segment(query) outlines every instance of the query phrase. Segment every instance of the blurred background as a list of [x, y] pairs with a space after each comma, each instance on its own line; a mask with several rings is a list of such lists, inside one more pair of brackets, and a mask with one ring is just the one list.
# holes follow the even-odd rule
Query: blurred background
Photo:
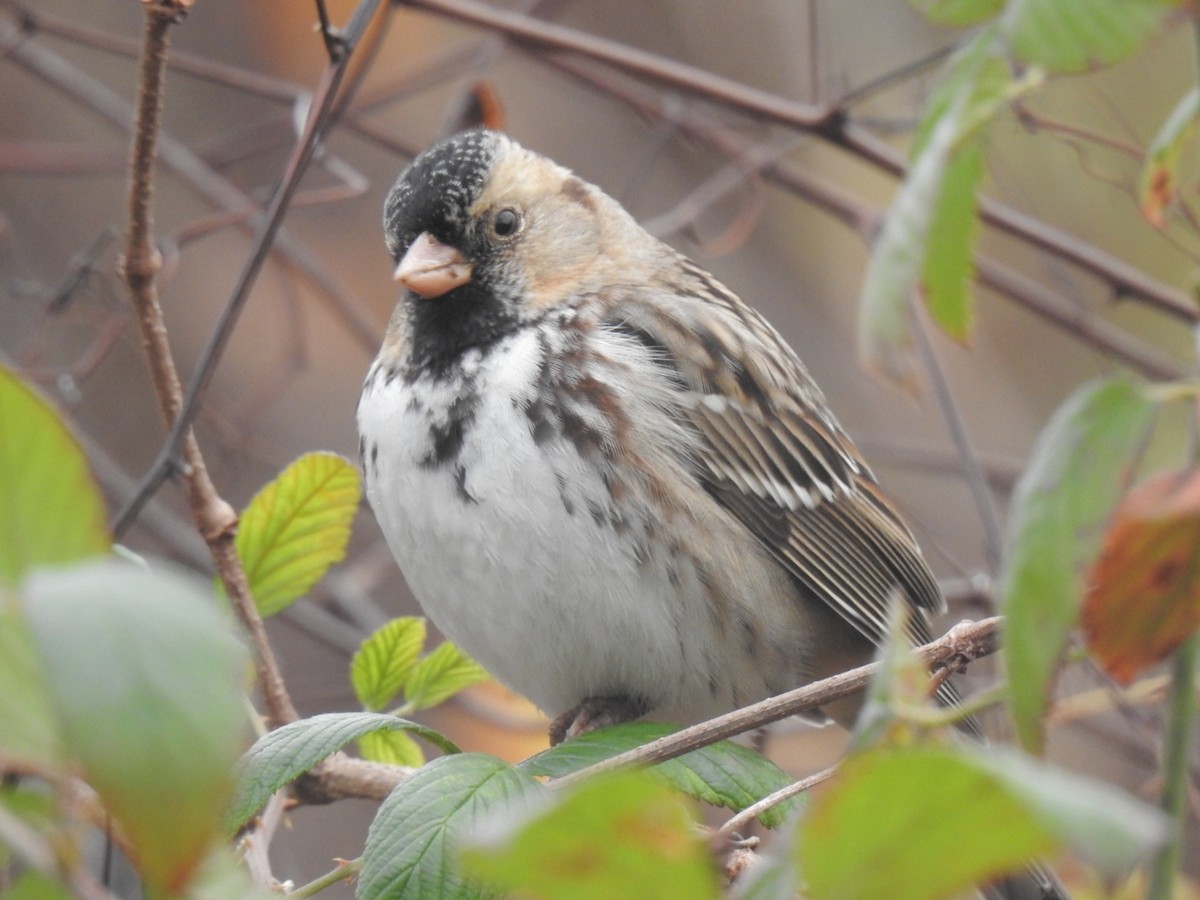
[[[295, 456], [318, 448], [356, 457], [355, 404], [396, 295], [379, 225], [384, 195], [411, 155], [470, 118], [472, 108], [500, 106], [505, 130], [618, 197], [655, 233], [701, 262], [771, 320], [794, 346], [908, 518], [953, 601], [947, 623], [989, 613], [995, 551], [929, 382], [914, 396], [865, 373], [856, 359], [856, 307], [871, 233], [897, 181], [847, 145], [561, 51], [519, 44], [416, 4], [382, 9], [346, 82], [352, 94], [303, 181], [196, 421], [198, 437], [219, 492], [238, 508]], [[125, 225], [125, 178], [141, 21], [140, 3], [39, 0], [0, 7], [0, 359], [40, 386], [74, 424], [115, 512], [158, 453], [163, 432], [131, 309], [116, 271]], [[164, 259], [161, 296], [180, 373], [188, 378], [251, 249], [255, 216], [278, 181], [328, 57], [312, 2], [199, 0], [173, 33], [155, 203], [155, 230]], [[813, 108], [839, 108], [869, 138], [902, 153], [942, 59], [963, 35], [929, 25], [905, 0], [544, 0], [517, 0], [502, 7], [693, 66]], [[977, 328], [968, 346], [933, 335], [933, 346], [1002, 518], [1008, 492], [1042, 424], [1070, 391], [1091, 376], [1129, 367], [1161, 378], [1192, 371], [1188, 319], [1121, 298], [1109, 285], [1032, 242], [983, 228], [981, 251], [1020, 285], [1017, 298], [979, 286]], [[1168, 30], [1132, 60], [1108, 71], [1057, 80], [988, 130], [986, 194], [1097, 254], [1108, 254], [1185, 308], [1194, 278], [1196, 231], [1156, 232], [1139, 216], [1135, 195], [1143, 150], [1195, 76], [1194, 35], [1181, 27]], [[358, 642], [390, 617], [419, 611], [365, 507], [347, 560], [310, 596], [268, 624], [300, 713], [356, 708], [346, 665]], [[1146, 795], [1156, 755], [1156, 706], [1101, 715], [1072, 715], [1051, 735], [1051, 757]], [[518, 760], [545, 746], [545, 724], [534, 710], [496, 686], [484, 684], [426, 717], [461, 746]], [[276, 872], [302, 881], [328, 870], [332, 856], [356, 857], [373, 805], [356, 801], [299, 810], [273, 849]], [[139, 552], [169, 556], [207, 573], [211, 565], [176, 485], [158, 493], [123, 541]], [[845, 735], [785, 724], [771, 739], [771, 755], [795, 773], [818, 770], [836, 758]], [[1083, 668], [1066, 673], [1064, 693], [1103, 689], [1100, 678]], [[345, 24], [356, 4], [329, 0], [330, 19]]]

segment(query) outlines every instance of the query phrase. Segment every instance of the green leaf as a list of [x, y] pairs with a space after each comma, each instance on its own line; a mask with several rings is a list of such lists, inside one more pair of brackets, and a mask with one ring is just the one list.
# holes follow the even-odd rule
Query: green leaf
[[399, 731], [382, 730], [367, 733], [358, 739], [358, 747], [363, 758], [372, 761], [412, 768], [417, 768], [424, 764], [425, 760], [424, 754], [416, 742], [403, 732]]
[[1137, 384], [1124, 377], [1094, 381], [1078, 389], [1059, 409], [1041, 433], [1013, 495], [1009, 529], [1010, 535], [1001, 606], [1007, 616], [1003, 653], [1010, 682], [1011, 709], [1019, 739], [1025, 748], [1039, 753], [1044, 738], [1043, 719], [1052, 679], [1070, 632], [1079, 617], [1080, 575], [1098, 553], [1103, 527], [1135, 462], [1134, 457], [1154, 414], [1155, 404]]
[[237, 779], [228, 828], [233, 831], [240, 827], [263, 806], [273, 793], [349, 743], [372, 731], [385, 730], [404, 731], [417, 735], [447, 753], [459, 753], [454, 744], [434, 730], [410, 721], [379, 713], [363, 712], [359, 713], [327, 713], [292, 722], [261, 737], [240, 760], [237, 767]]
[[[773, 763], [748, 748], [726, 740], [657, 764], [649, 771], [690, 796], [712, 805], [739, 811], [791, 783], [792, 779]], [[677, 731], [677, 727], [652, 723], [628, 723], [587, 733], [542, 752], [520, 763], [517, 768], [532, 776], [559, 778]], [[773, 807], [758, 817], [766, 827], [777, 827], [801, 802], [794, 798]]]
[[1048, 765], [1013, 749], [995, 747], [970, 753], [970, 761], [998, 778], [1004, 787], [1025, 806], [1027, 812], [1096, 868], [1111, 875], [1124, 875], [1166, 840], [1169, 824], [1164, 814], [1110, 785]]
[[351, 681], [357, 697], [365, 708], [376, 711], [385, 708], [404, 686], [426, 640], [425, 620], [418, 617], [401, 617], [388, 622], [363, 641], [351, 662]]
[[943, 185], [930, 227], [922, 277], [923, 293], [931, 316], [947, 335], [961, 341], [969, 337], [974, 321], [974, 310], [970, 290], [974, 273], [973, 252], [978, 231], [977, 206], [977, 190], [983, 174], [983, 152], [978, 142], [973, 142], [961, 149], [948, 163], [944, 174]]
[[469, 686], [486, 681], [489, 677], [485, 670], [447, 640], [417, 663], [410, 671], [405, 688], [406, 709], [412, 711], [433, 707]]
[[311, 453], [297, 459], [253, 498], [241, 517], [235, 543], [257, 605], [263, 617], [278, 613], [304, 594], [323, 577], [329, 567], [343, 558], [361, 494], [358, 472], [352, 464], [335, 453]]
[[1149, 147], [1140, 180], [1139, 200], [1142, 213], [1155, 228], [1166, 228], [1164, 209], [1178, 194], [1178, 168], [1184, 145], [1193, 133], [1200, 111], [1200, 87], [1193, 87], [1178, 103]]
[[4, 894], [5, 900], [72, 900], [74, 895], [62, 883], [53, 880], [37, 871], [25, 871]]
[[518, 896], [548, 900], [587, 900], [616, 897], [628, 900], [659, 900], [671, 897], [699, 900], [719, 897], [718, 875], [707, 847], [696, 832], [696, 823], [679, 797], [642, 772], [605, 773], [555, 797], [553, 806], [520, 815], [510, 815], [479, 830], [463, 851], [465, 869], [478, 877], [519, 891]]
[[0, 758], [38, 768], [45, 768], [59, 765], [65, 757], [58, 721], [35, 650], [32, 635], [26, 622], [16, 609], [6, 609], [0, 596], [0, 724]]
[[168, 566], [151, 571], [110, 559], [61, 570], [38, 570], [26, 581], [25, 609], [50, 694], [58, 712], [67, 748], [131, 842], [141, 875], [154, 890], [177, 891], [185, 885], [215, 839], [220, 837], [222, 820], [233, 785], [232, 769], [249, 731], [242, 700], [242, 683], [250, 662], [243, 647], [234, 639], [210, 589]]
[[1004, 0], [910, 0], [911, 4], [934, 23], [956, 27], [972, 25], [994, 15], [1004, 7]]
[[381, 806], [368, 832], [356, 895], [359, 900], [399, 900], [435, 897], [446, 900], [495, 896], [495, 892], [464, 876], [451, 856], [455, 844], [477, 827], [485, 816], [503, 810], [513, 815], [545, 790], [538, 782], [499, 759], [484, 754], [471, 753], [437, 758], [395, 788]]
[[1000, 779], [961, 754], [937, 746], [876, 749], [844, 761], [832, 783], [816, 797], [797, 832], [809, 896], [817, 900], [847, 900], [864, 897], [887, 897], [891, 900], [930, 900], [957, 895], [976, 885], [1020, 868], [1022, 864], [1055, 848], [1055, 840], [1050, 828], [1031, 815]]
[[1052, 0], [1024, 0], [1008, 4], [1000, 22], [1015, 55], [1026, 62], [1040, 66], [1053, 73], [1075, 73], [1113, 64], [1133, 54], [1161, 25], [1169, 7], [1179, 4], [1153, 0]]
[[0, 553], [0, 585], [16, 585], [33, 567], [74, 562], [107, 553], [111, 542], [106, 528], [103, 501], [89, 469], [83, 451], [51, 406], [7, 368], [0, 366]]
[[962, 226], [974, 217], [975, 195], [981, 164], [972, 140], [1011, 94], [1006, 64], [999, 58], [992, 29], [985, 29], [954, 58], [917, 131], [911, 167], [888, 213], [871, 255], [860, 301], [860, 354], [867, 365], [910, 387], [915, 380], [908, 300], [922, 277], [927, 290], [932, 291], [932, 311], [939, 322], [955, 337], [964, 337], [972, 316], [966, 290], [975, 229]]

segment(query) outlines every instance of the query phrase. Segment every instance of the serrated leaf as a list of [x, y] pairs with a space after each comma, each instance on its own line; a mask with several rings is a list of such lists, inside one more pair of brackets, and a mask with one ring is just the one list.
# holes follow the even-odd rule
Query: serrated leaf
[[0, 584], [16, 585], [33, 567], [74, 562], [107, 553], [111, 542], [105, 523], [104, 504], [81, 447], [50, 405], [9, 370], [0, 365], [0, 511]]
[[472, 753], [437, 758], [423, 767], [393, 790], [382, 804], [368, 832], [356, 895], [357, 900], [400, 900], [436, 897], [445, 900], [493, 897], [496, 892], [464, 876], [452, 854], [458, 842], [468, 836], [486, 816], [503, 810], [513, 815], [545, 791], [539, 783], [503, 761], [484, 754]]
[[1166, 228], [1165, 210], [1178, 194], [1178, 168], [1184, 145], [1194, 132], [1200, 109], [1200, 87], [1193, 87], [1178, 103], [1149, 147], [1145, 164], [1140, 177], [1139, 198], [1141, 211], [1147, 220], [1158, 229]]
[[[690, 796], [712, 805], [739, 811], [791, 783], [792, 779], [773, 763], [748, 748], [727, 741], [723, 741], [657, 764], [650, 771]], [[589, 732], [542, 752], [518, 764], [518, 768], [530, 775], [554, 778], [562, 777], [676, 731], [677, 727], [652, 723], [630, 723]], [[774, 807], [759, 816], [759, 821], [767, 827], [776, 827], [793, 811], [799, 808], [800, 801], [794, 798]]]
[[1004, 0], [910, 0], [911, 4], [934, 23], [955, 27], [962, 27], [974, 24], [994, 15], [1004, 7]]
[[239, 761], [236, 772], [237, 778], [228, 826], [234, 832], [262, 807], [273, 793], [351, 742], [373, 731], [384, 730], [404, 731], [418, 736], [449, 754], [460, 752], [453, 743], [436, 731], [416, 723], [381, 713], [355, 712], [322, 714], [292, 722], [261, 737]]
[[417, 743], [406, 734], [399, 731], [375, 731], [366, 734], [358, 739], [359, 751], [363, 758], [372, 761], [410, 768], [417, 768], [424, 764], [425, 760], [424, 754]]
[[220, 833], [225, 808], [232, 789], [232, 767], [246, 741], [248, 729], [242, 699], [242, 682], [250, 660], [217, 610], [214, 594], [192, 578], [165, 566], [149, 571], [111, 559], [60, 570], [38, 570], [26, 583], [24, 606], [51, 698], [57, 710], [68, 752], [74, 757], [131, 844], [140, 873], [151, 888], [162, 893], [181, 890]]
[[413, 712], [435, 706], [469, 686], [486, 681], [489, 677], [485, 670], [447, 640], [417, 663], [410, 671], [405, 688], [405, 708]]
[[1135, 461], [1134, 456], [1156, 409], [1154, 403], [1136, 383], [1124, 377], [1091, 382], [1077, 390], [1057, 411], [1039, 437], [1013, 495], [1008, 556], [1003, 584], [1002, 607], [1007, 617], [1003, 651], [1010, 684], [1011, 709], [1019, 739], [1028, 750], [1039, 752], [1043, 741], [1043, 719], [1051, 683], [1068, 636], [1077, 621], [1082, 571], [1098, 551], [1101, 530]]
[[479, 877], [517, 891], [519, 896], [547, 900], [587, 900], [604, 897], [620, 897], [626, 900], [658, 900], [669, 897], [703, 900], [720, 896], [717, 873], [708, 850], [696, 831], [695, 822], [679, 798], [645, 773], [634, 771], [600, 775], [556, 796], [553, 805], [491, 823], [474, 836], [462, 854], [466, 869]]
[[931, 900], [957, 895], [973, 886], [1019, 868], [1022, 864], [1055, 848], [1055, 838], [994, 775], [957, 753], [940, 747], [880, 748], [844, 761], [833, 781], [814, 799], [799, 828], [800, 853], [809, 896], [815, 900], [851, 900], [863, 897], [887, 897], [891, 900]]
[[1102, 549], [1090, 575], [1083, 606], [1082, 623], [1090, 652], [1117, 682], [1128, 684], [1146, 668], [1163, 660], [1200, 627], [1200, 470], [1161, 474], [1133, 488], [1116, 509]]
[[362, 493], [357, 469], [344, 458], [332, 453], [311, 453], [298, 458], [252, 499], [240, 520], [236, 543], [256, 604], [264, 617], [277, 613], [305, 594], [330, 568], [344, 557], [352, 523]]
[[388, 622], [363, 641], [351, 662], [351, 681], [357, 697], [366, 709], [376, 711], [385, 708], [404, 686], [425, 642], [426, 636], [425, 620], [418, 617], [401, 617]]
[[1169, 7], [1178, 4], [1154, 0], [1060, 0], [1024, 0], [1018, 3], [1009, 3], [1000, 21], [1014, 53], [1020, 59], [1055, 73], [1076, 73], [1115, 63], [1133, 54], [1161, 25]]

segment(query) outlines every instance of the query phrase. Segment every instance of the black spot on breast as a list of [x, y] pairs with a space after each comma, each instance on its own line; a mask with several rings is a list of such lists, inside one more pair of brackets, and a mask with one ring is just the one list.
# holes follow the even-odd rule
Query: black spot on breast
[[466, 470], [464, 466], [460, 464], [455, 467], [454, 476], [456, 491], [459, 497], [464, 503], [477, 504], [479, 500], [466, 488]]
[[462, 394], [451, 403], [446, 412], [445, 418], [430, 425], [429, 432], [430, 450], [418, 463], [424, 468], [437, 468], [457, 459], [463, 447], [466, 431], [473, 422], [478, 404], [478, 396], [473, 392]]

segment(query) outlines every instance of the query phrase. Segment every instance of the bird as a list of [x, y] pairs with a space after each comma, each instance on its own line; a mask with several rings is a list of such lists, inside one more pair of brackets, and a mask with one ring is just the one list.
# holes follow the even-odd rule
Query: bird
[[[911, 531], [838, 421], [803, 363], [775, 328], [709, 272], [647, 232], [605, 191], [498, 131], [473, 128], [426, 149], [401, 173], [384, 202], [384, 237], [402, 290], [356, 410], [366, 496], [408, 584], [434, 624], [489, 672], [549, 714], [552, 745], [599, 727], [643, 718], [674, 723], [697, 722], [868, 661], [898, 620], [913, 645], [929, 642], [929, 616], [945, 609], [939, 586]], [[1036, 865], [984, 889], [986, 897], [1063, 898], [1053, 874]], [[850, 696], [819, 712], [851, 728], [863, 699]], [[950, 681], [936, 688], [943, 704], [958, 700]]]
[[[385, 200], [384, 233], [402, 292], [363, 387], [357, 413], [365, 492], [388, 544], [418, 601], [435, 626], [498, 679], [549, 714], [553, 744], [595, 727], [638, 719], [691, 724], [868, 661], [885, 638], [895, 605], [907, 608], [906, 636], [915, 646], [930, 640], [929, 616], [945, 608], [937, 582], [916, 541], [798, 356], [769, 322], [702, 267], [649, 233], [606, 192], [499, 131], [474, 128], [423, 151], [401, 174]], [[850, 727], [861, 701], [852, 697], [817, 712]]]

